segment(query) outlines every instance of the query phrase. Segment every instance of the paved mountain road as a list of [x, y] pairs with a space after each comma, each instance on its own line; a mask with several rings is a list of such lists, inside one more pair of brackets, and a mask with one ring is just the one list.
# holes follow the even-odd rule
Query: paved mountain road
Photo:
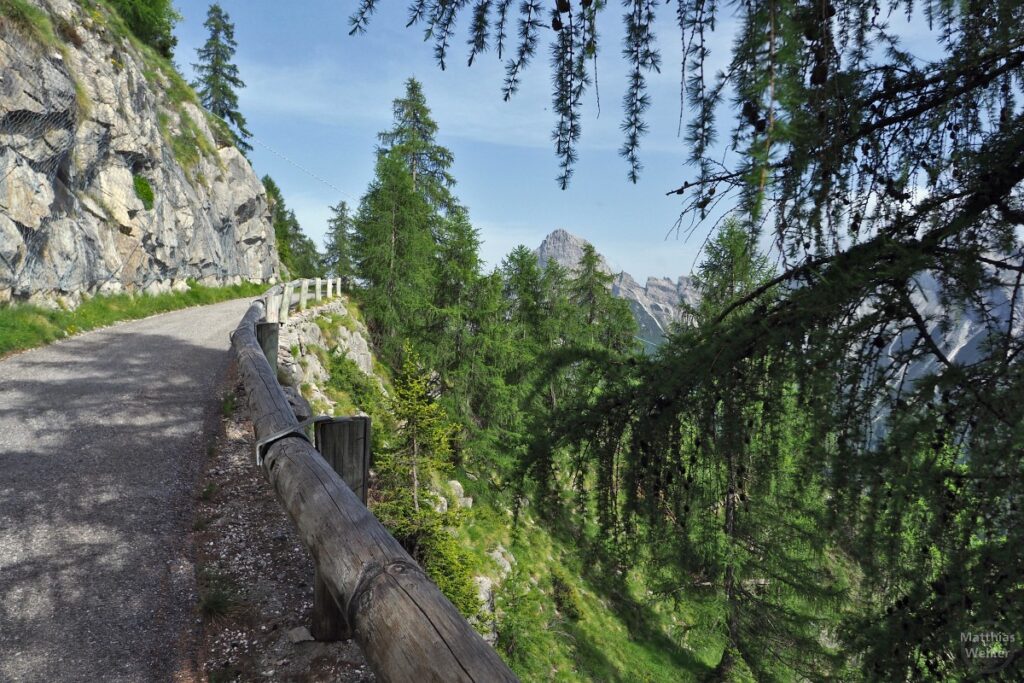
[[195, 593], [189, 536], [196, 479], [219, 406], [218, 389], [230, 360], [228, 335], [246, 311], [249, 301], [235, 301], [183, 310], [92, 332], [0, 361], [0, 681], [137, 681], [190, 680], [194, 665]]

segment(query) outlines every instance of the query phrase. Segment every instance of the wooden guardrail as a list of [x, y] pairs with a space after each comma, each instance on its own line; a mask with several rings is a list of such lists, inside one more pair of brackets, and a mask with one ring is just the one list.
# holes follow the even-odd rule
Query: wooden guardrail
[[[257, 439], [257, 459], [315, 563], [318, 599], [332, 603], [337, 619], [345, 621], [379, 681], [402, 683], [498, 682], [519, 680], [339, 476], [311, 444], [280, 385], [257, 337], [257, 324], [286, 321], [290, 307], [308, 302], [309, 280], [276, 285], [260, 300], [253, 303], [231, 338]], [[314, 621], [331, 621], [333, 617], [321, 609]], [[328, 291], [338, 283], [329, 280]]]

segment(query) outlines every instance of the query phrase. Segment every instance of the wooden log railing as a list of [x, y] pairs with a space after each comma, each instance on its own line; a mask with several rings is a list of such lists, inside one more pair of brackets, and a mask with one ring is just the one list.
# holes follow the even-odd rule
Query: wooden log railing
[[285, 324], [289, 308], [298, 303], [292, 296], [296, 283], [287, 283], [270, 289], [262, 300], [254, 302], [231, 337], [257, 440], [262, 469], [295, 525], [302, 541], [314, 560], [317, 582], [336, 605], [378, 679], [387, 682], [444, 683], [517, 681], [513, 673], [374, 516], [307, 439], [257, 339], [257, 327], [279, 303], [279, 321]]

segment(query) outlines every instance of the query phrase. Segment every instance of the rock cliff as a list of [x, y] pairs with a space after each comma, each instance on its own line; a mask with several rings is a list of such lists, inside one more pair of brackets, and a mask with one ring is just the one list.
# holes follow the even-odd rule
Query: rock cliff
[[170, 64], [133, 38], [115, 14], [101, 2], [85, 5], [67, 0], [27, 0], [41, 11], [41, 21], [29, 22], [0, 7], [0, 300], [62, 301], [73, 306], [82, 294], [134, 291], [157, 292], [184, 287], [186, 278], [213, 285], [275, 278], [278, 267], [267, 196], [246, 158], [233, 145], [224, 124], [200, 108], [195, 95]]
[[[671, 325], [682, 318], [681, 302], [695, 306], [699, 295], [690, 278], [682, 275], [675, 282], [668, 278], [649, 278], [644, 286], [639, 285], [629, 273], [614, 273], [602, 255], [600, 259], [603, 271], [613, 275], [612, 294], [628, 301], [638, 324], [640, 337], [653, 346], [661, 344]], [[542, 268], [550, 259], [570, 270], [574, 270], [580, 262], [587, 241], [564, 230], [559, 229], [549, 234], [535, 252]]]

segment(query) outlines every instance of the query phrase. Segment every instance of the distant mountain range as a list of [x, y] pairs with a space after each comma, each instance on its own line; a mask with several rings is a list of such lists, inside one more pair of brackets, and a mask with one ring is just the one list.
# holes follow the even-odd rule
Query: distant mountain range
[[[672, 323], [679, 321], [682, 315], [681, 302], [692, 305], [697, 303], [699, 296], [691, 277], [681, 275], [674, 281], [668, 277], [660, 278], [650, 277], [643, 287], [627, 272], [614, 272], [603, 256], [599, 254], [602, 270], [614, 277], [611, 289], [612, 293], [628, 302], [637, 321], [639, 329], [638, 335], [647, 343], [649, 350], [663, 343]], [[576, 270], [582, 257], [584, 246], [590, 242], [559, 228], [549, 234], [535, 251], [542, 268], [550, 259], [569, 270]]]

